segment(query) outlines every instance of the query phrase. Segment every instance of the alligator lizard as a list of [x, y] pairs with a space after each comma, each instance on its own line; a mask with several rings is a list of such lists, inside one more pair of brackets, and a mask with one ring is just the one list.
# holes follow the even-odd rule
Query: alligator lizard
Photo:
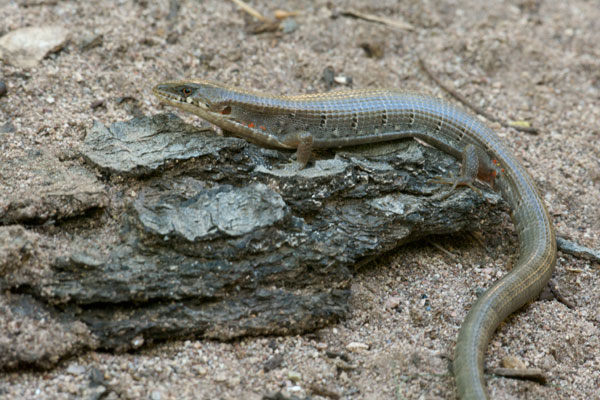
[[162, 102], [197, 115], [236, 136], [265, 147], [295, 149], [301, 166], [306, 164], [313, 149], [331, 148], [388, 141], [411, 137], [420, 139], [462, 160], [461, 176], [442, 182], [471, 186], [475, 179], [486, 181], [499, 191], [510, 207], [520, 246], [518, 259], [513, 269], [476, 300], [460, 329], [455, 350], [454, 370], [459, 397], [463, 399], [484, 399], [488, 396], [483, 371], [485, 351], [494, 331], [506, 317], [537, 296], [550, 278], [556, 262], [556, 245], [554, 229], [548, 213], [533, 180], [522, 165], [495, 133], [474, 117], [445, 101], [431, 96], [393, 90], [371, 89], [292, 96], [279, 96], [251, 91], [204, 80], [164, 82], [154, 87], [153, 92]]

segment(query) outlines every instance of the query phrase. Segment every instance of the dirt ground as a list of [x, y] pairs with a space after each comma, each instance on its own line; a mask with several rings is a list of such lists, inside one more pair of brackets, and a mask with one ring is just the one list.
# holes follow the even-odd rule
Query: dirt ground
[[[594, 249], [600, 248], [600, 13], [597, 1], [532, 0], [483, 2], [476, 0], [377, 1], [368, 6], [359, 1], [288, 1], [252, 2], [263, 15], [272, 16], [275, 10], [298, 11], [292, 31], [251, 34], [254, 20], [230, 1], [20, 1], [0, 0], [0, 35], [26, 26], [61, 25], [70, 31], [70, 41], [64, 49], [26, 70], [0, 62], [0, 80], [6, 82], [7, 94], [0, 98], [0, 125], [13, 124], [12, 132], [0, 134], [0, 145], [4, 156], [40, 151], [58, 155], [78, 148], [94, 119], [108, 125], [140, 113], [148, 115], [167, 110], [152, 97], [151, 86], [161, 80], [198, 77], [285, 94], [328, 90], [322, 77], [325, 67], [332, 67], [336, 74], [352, 78], [354, 88], [389, 87], [412, 89], [448, 96], [420, 70], [416, 55], [420, 55], [439, 78], [453, 86], [475, 104], [504, 120], [528, 121], [540, 131], [533, 135], [490, 124], [510, 145], [534, 177], [554, 219], [557, 234]], [[93, 352], [63, 361], [51, 371], [17, 371], [0, 375], [0, 397], [38, 399], [72, 398], [229, 399], [256, 399], [278, 392], [290, 398], [399, 399], [454, 399], [457, 392], [449, 368], [458, 329], [477, 292], [505, 273], [514, 255], [516, 243], [508, 219], [504, 226], [482, 234], [430, 239], [455, 255], [451, 258], [427, 242], [399, 248], [395, 253], [357, 272], [353, 286], [353, 315], [348, 320], [315, 333], [293, 337], [248, 338], [231, 343], [189, 340], [170, 342], [128, 354]], [[488, 367], [499, 367], [506, 356], [515, 356], [529, 367], [541, 368], [548, 379], [547, 384], [488, 376], [488, 389], [495, 399], [600, 399], [600, 291], [599, 264], [560, 253], [554, 278], [562, 295], [575, 304], [573, 309], [554, 299], [534, 302], [507, 320], [492, 339], [486, 361]], [[347, 16], [344, 12], [352, 9], [412, 24], [412, 31]], [[93, 374], [104, 376], [106, 392], [93, 387]], [[380, 53], [370, 58], [364, 47], [376, 48]]]

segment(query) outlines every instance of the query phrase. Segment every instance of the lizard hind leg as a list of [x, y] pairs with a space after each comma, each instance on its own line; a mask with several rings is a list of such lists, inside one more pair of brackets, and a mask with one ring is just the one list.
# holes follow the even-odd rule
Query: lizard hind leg
[[444, 199], [451, 195], [458, 186], [467, 186], [477, 193], [478, 195], [483, 196], [481, 190], [474, 186], [474, 182], [477, 178], [480, 167], [480, 162], [477, 149], [474, 145], [470, 144], [463, 149], [462, 156], [462, 164], [460, 174], [458, 177], [443, 178], [437, 178], [429, 181], [429, 183], [448, 184], [452, 185], [451, 189], [442, 197]]
[[313, 135], [309, 132], [302, 132], [297, 135], [298, 143], [296, 153], [296, 159], [299, 165], [300, 169], [303, 169], [309, 161], [312, 154], [313, 144]]

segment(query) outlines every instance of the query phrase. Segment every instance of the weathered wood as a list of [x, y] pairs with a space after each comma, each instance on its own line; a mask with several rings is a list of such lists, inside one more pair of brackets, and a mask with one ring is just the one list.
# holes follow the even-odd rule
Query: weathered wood
[[[60, 326], [84, 323], [90, 334], [87, 342], [77, 335], [78, 344], [64, 350], [57, 359], [93, 346], [124, 351], [157, 340], [187, 337], [204, 337], [226, 340], [245, 335], [290, 334], [315, 330], [347, 316], [353, 267], [356, 263], [425, 236], [477, 229], [498, 217], [502, 204], [499, 196], [486, 190], [483, 197], [463, 188], [444, 200], [437, 186], [426, 183], [431, 177], [459, 171], [457, 162], [445, 154], [411, 140], [380, 147], [373, 155], [361, 149], [334, 154], [322, 154], [307, 169], [299, 170], [289, 160], [290, 153], [264, 149], [235, 138], [227, 138], [186, 124], [171, 114], [116, 123], [108, 128], [96, 123], [86, 137], [82, 150], [89, 167], [103, 173], [111, 197], [103, 212], [70, 219], [36, 237], [45, 260], [38, 274], [19, 274], [20, 267], [12, 267], [12, 273], [0, 279], [4, 288], [39, 305]], [[1, 360], [3, 367], [25, 364], [47, 367], [49, 363], [17, 356]], [[11, 310], [15, 301], [4, 301], [4, 306]]]

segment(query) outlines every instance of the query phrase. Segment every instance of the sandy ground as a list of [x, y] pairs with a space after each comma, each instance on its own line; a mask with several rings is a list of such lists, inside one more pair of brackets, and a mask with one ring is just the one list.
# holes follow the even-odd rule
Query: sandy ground
[[[529, 121], [541, 131], [537, 137], [491, 124], [516, 152], [534, 177], [554, 219], [558, 234], [590, 247], [600, 249], [600, 123], [600, 8], [595, 1], [526, 0], [506, 2], [458, 0], [410, 2], [380, 1], [369, 7], [358, 1], [273, 1], [257, 8], [267, 16], [276, 10], [301, 11], [293, 33], [248, 34], [250, 18], [231, 2], [182, 0], [178, 12], [170, 17], [169, 1], [146, 1], [42, 2], [0, 0], [0, 35], [25, 26], [59, 24], [70, 30], [71, 40], [65, 49], [44, 59], [36, 68], [23, 69], [0, 63], [0, 80], [7, 82], [8, 94], [0, 99], [0, 126], [10, 121], [15, 132], [0, 135], [1, 151], [20, 155], [36, 149], [55, 154], [78, 148], [94, 119], [106, 124], [164, 110], [150, 94], [151, 85], [165, 79], [200, 77], [281, 93], [302, 93], [326, 90], [321, 75], [326, 66], [353, 79], [353, 87], [396, 87], [445, 94], [419, 70], [416, 54], [420, 54], [441, 79], [457, 88], [475, 104], [503, 119]], [[459, 264], [426, 242], [409, 246], [357, 272], [353, 288], [353, 315], [347, 321], [312, 334], [294, 337], [247, 338], [233, 343], [182, 341], [166, 343], [131, 354], [88, 353], [65, 361], [51, 371], [18, 371], [0, 375], [0, 398], [43, 398], [259, 399], [266, 394], [279, 392], [291, 397], [363, 399], [428, 399], [457, 397], [449, 368], [458, 329], [477, 292], [504, 273], [512, 259], [516, 242], [507, 218], [505, 225], [481, 234], [481, 242], [468, 235], [456, 238], [431, 238], [459, 258]], [[562, 294], [577, 306], [572, 310], [554, 299], [532, 303], [501, 326], [488, 349], [487, 365], [496, 368], [506, 356], [515, 356], [531, 367], [541, 368], [549, 379], [548, 385], [488, 376], [488, 388], [495, 399], [600, 399], [600, 318], [599, 265], [560, 254], [554, 277]], [[413, 32], [346, 17], [340, 12], [351, 8], [413, 24]], [[382, 49], [382, 58], [366, 57], [363, 42]], [[102, 34], [100, 45], [86, 50], [81, 46]], [[363, 351], [352, 351], [354, 342], [366, 345]]]

